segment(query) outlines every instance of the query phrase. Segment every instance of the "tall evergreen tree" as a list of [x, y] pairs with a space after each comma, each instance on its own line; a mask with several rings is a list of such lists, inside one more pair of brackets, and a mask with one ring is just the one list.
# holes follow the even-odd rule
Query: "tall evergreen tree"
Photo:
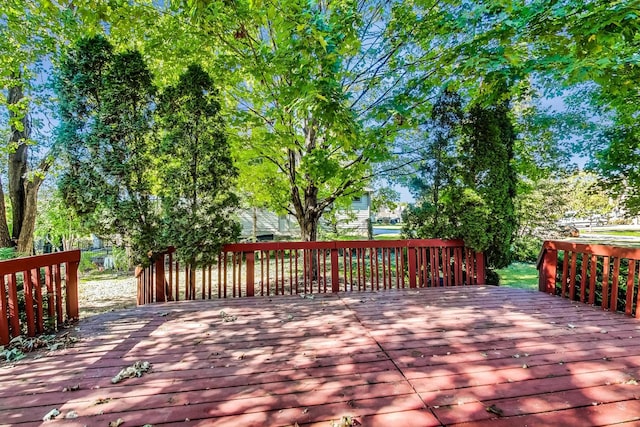
[[463, 169], [461, 169], [464, 186], [476, 192], [484, 202], [489, 213], [485, 227], [487, 247], [483, 249], [486, 253], [488, 265], [497, 268], [506, 267], [510, 262], [510, 249], [517, 226], [517, 220], [514, 203], [516, 195], [517, 177], [514, 165], [514, 151], [515, 131], [509, 114], [510, 108], [507, 100], [499, 100], [491, 106], [476, 105], [471, 108], [465, 128], [466, 135], [461, 148]]
[[159, 148], [158, 167], [165, 239], [167, 243], [176, 246], [179, 257], [191, 266], [210, 265], [216, 258], [223, 243], [235, 239], [239, 233], [239, 224], [231, 217], [240, 202], [233, 191], [238, 173], [233, 163], [225, 133], [225, 126], [220, 114], [219, 94], [210, 76], [198, 65], [190, 65], [177, 84], [166, 89], [161, 97], [158, 110], [159, 126], [162, 133]]
[[59, 130], [59, 139], [69, 166], [59, 181], [66, 202], [91, 223], [91, 228], [101, 235], [112, 236], [119, 235], [137, 262], [145, 261], [147, 252], [157, 247], [158, 222], [157, 211], [152, 193], [152, 156], [149, 143], [155, 90], [151, 76], [140, 54], [134, 51], [115, 53], [109, 42], [100, 36], [81, 40], [61, 65], [57, 87], [61, 103], [61, 122]]
[[514, 144], [516, 135], [509, 115], [510, 107], [504, 90], [498, 90], [492, 96], [493, 101], [486, 105], [477, 103], [472, 106], [467, 114], [462, 114], [460, 97], [449, 92], [440, 97], [433, 110], [430, 133], [431, 137], [424, 152], [426, 158], [414, 181], [414, 188], [418, 190], [418, 203], [406, 211], [404, 233], [410, 236], [426, 238], [462, 238], [469, 247], [486, 253], [488, 266], [495, 268], [500, 268], [509, 264], [511, 245], [517, 222], [514, 204], [516, 193], [517, 176], [514, 165]]

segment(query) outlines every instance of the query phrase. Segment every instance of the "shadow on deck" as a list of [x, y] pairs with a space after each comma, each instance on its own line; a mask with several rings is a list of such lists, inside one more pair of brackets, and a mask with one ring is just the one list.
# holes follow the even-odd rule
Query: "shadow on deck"
[[[475, 286], [325, 295], [251, 298], [157, 304], [93, 317], [79, 323], [81, 339], [75, 347], [0, 369], [0, 422], [9, 425], [25, 423], [38, 424], [53, 407], [62, 413], [50, 425], [106, 425], [121, 418], [125, 426], [170, 424], [228, 426], [328, 425], [346, 415], [365, 426], [491, 425], [498, 426], [635, 424], [640, 417], [640, 322], [636, 320], [557, 297], [514, 289]], [[123, 368], [139, 360], [152, 362], [152, 372], [113, 385], [110, 380]], [[77, 386], [78, 391], [62, 391]]]

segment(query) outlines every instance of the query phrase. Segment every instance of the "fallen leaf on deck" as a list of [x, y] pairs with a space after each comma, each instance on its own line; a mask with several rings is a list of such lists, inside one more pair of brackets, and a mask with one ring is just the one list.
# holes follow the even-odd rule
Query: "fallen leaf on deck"
[[635, 378], [631, 378], [625, 382], [624, 383], [624, 384], [631, 385], [638, 385], [638, 383], [636, 379]]
[[503, 410], [498, 407], [495, 404], [488, 407], [486, 407], [486, 411], [497, 415], [501, 417], [505, 415], [504, 414]]
[[62, 391], [65, 392], [69, 392], [78, 391], [80, 388], [79, 384], [77, 384], [72, 386], [66, 387], [64, 387]]
[[127, 378], [140, 377], [151, 370], [151, 364], [147, 361], [136, 361], [133, 365], [122, 369], [116, 376], [112, 378], [111, 383], [115, 384], [120, 382]]
[[53, 419], [59, 415], [60, 413], [61, 412], [57, 409], [55, 408], [51, 410], [41, 419], [44, 421], [49, 421]]
[[119, 418], [115, 421], [113, 421], [109, 422], [109, 427], [117, 427], [121, 426], [125, 421], [121, 418]]
[[524, 369], [526, 369], [530, 367], [526, 364], [523, 364], [522, 367]]
[[232, 322], [236, 320], [237, 320], [237, 316], [230, 315], [224, 312], [225, 311], [220, 311], [220, 317], [222, 318], [223, 322]]
[[576, 327], [576, 326], [572, 324], [568, 324], [567, 326], [572, 329]]
[[340, 420], [338, 421], [332, 421], [330, 425], [332, 427], [348, 427], [357, 426], [361, 424], [351, 416], [342, 416]]
[[111, 398], [99, 398], [95, 401], [94, 405], [98, 405], [105, 404], [111, 401]]
[[77, 412], [73, 411], [69, 411], [65, 416], [65, 419], [73, 419], [78, 418], [78, 416]]

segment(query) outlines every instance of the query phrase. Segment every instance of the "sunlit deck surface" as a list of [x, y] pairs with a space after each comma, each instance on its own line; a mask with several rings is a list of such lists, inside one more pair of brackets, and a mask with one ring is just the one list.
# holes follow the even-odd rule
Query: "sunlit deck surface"
[[[577, 425], [639, 425], [640, 414], [640, 338], [640, 321], [540, 293], [493, 287], [462, 287], [315, 296], [311, 299], [298, 296], [183, 302], [148, 306], [101, 315], [79, 322], [81, 341], [71, 348], [0, 370], [0, 424], [41, 424], [43, 415], [56, 407], [62, 414], [44, 425], [106, 426], [120, 418], [124, 426], [168, 424], [230, 426], [330, 425], [344, 416], [352, 416], [355, 425], [382, 426], [488, 425], [492, 426]], [[143, 359], [153, 364], [152, 372], [112, 385], [111, 380], [121, 369]], [[78, 391], [62, 391], [77, 386]]]

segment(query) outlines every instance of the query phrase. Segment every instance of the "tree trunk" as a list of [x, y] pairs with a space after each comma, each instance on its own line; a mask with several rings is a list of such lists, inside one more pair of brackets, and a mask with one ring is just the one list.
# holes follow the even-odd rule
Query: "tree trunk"
[[298, 218], [299, 224], [300, 224], [301, 236], [302, 241], [317, 241], [318, 228], [319, 216], [311, 213], [308, 211], [302, 218]]
[[22, 220], [23, 221], [18, 241], [17, 251], [20, 253], [32, 255], [34, 251], [34, 235], [37, 210], [37, 199], [39, 187], [42, 182], [40, 178], [34, 178], [34, 180], [25, 182], [25, 199], [24, 210]]
[[257, 214], [257, 208], [255, 207], [253, 207], [253, 215], [252, 234], [252, 238], [253, 242], [257, 242], [257, 219], [258, 221]]
[[[15, 151], [11, 152], [8, 157], [8, 180], [9, 194], [12, 205], [12, 237], [14, 241], [19, 240], [22, 230], [24, 218], [26, 200], [24, 179], [25, 181], [27, 170], [27, 163], [28, 145], [26, 143], [30, 133], [28, 118], [26, 111], [19, 115], [10, 108], [10, 120], [11, 126], [9, 140], [9, 147], [15, 147]], [[24, 98], [23, 88], [19, 83], [9, 89], [7, 102], [9, 106], [16, 105], [22, 102]], [[20, 77], [14, 74], [14, 80]], [[21, 125], [16, 126], [17, 122]]]
[[4, 192], [2, 188], [2, 183], [0, 179], [0, 247], [11, 247], [12, 243], [8, 227], [6, 213], [6, 209], [4, 197]]

